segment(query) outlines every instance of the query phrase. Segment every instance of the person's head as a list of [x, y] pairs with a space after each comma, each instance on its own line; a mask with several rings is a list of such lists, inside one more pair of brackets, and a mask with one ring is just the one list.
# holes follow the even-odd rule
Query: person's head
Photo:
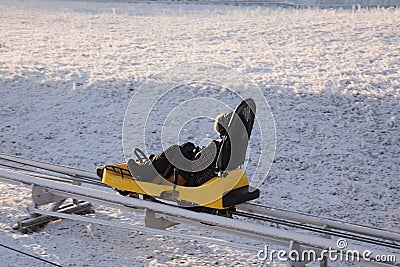
[[222, 137], [227, 135], [227, 129], [233, 113], [233, 111], [222, 114], [219, 114], [215, 119], [214, 130]]

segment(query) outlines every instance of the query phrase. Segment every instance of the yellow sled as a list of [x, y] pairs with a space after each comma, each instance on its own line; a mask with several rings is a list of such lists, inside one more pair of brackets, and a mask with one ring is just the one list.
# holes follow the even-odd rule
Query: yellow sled
[[103, 168], [102, 175], [102, 182], [123, 193], [134, 193], [146, 196], [150, 196], [176, 202], [178, 205], [188, 207], [200, 206], [215, 209], [226, 209], [236, 205], [259, 197], [259, 189], [249, 193], [249, 186], [247, 178], [244, 172], [240, 169], [229, 171], [225, 177], [216, 177], [197, 187], [188, 187], [172, 184], [171, 179], [165, 179], [160, 176], [155, 177], [152, 181], [148, 182], [136, 180], [131, 175], [125, 163], [113, 165], [108, 165]]
[[176, 202], [178, 205], [186, 207], [201, 207], [206, 209], [219, 210], [225, 210], [234, 207], [235, 205], [260, 197], [258, 188], [250, 192], [248, 180], [242, 169], [238, 169], [244, 162], [249, 139], [252, 129], [254, 121], [256, 108], [255, 103], [252, 99], [246, 99], [237, 106], [227, 128], [227, 135], [223, 137], [220, 151], [216, 160], [216, 165], [215, 170], [220, 174], [200, 186], [194, 187], [183, 186], [185, 182], [184, 178], [179, 175], [179, 171], [166, 179], [159, 175], [150, 181], [144, 181], [137, 179], [131, 175], [126, 163], [121, 163], [98, 168], [98, 175], [102, 178], [102, 182], [115, 189], [122, 194], [138, 197], [140, 194], [145, 198], [158, 198]]

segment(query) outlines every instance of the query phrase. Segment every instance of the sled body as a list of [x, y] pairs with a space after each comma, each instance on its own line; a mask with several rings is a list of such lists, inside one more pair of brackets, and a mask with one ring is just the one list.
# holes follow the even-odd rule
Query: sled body
[[231, 208], [236, 205], [259, 197], [259, 189], [254, 190], [250, 189], [247, 177], [240, 167], [244, 164], [248, 143], [254, 123], [256, 108], [254, 100], [249, 98], [241, 102], [235, 109], [227, 128], [227, 133], [222, 138], [220, 151], [216, 158], [216, 163], [215, 170], [218, 175], [201, 185], [194, 187], [182, 186], [186, 184], [183, 177], [179, 177], [179, 171], [174, 173], [172, 176], [165, 179], [160, 175], [145, 181], [134, 177], [134, 171], [130, 172], [126, 163], [121, 163], [102, 167], [98, 173], [104, 183], [120, 192], [120, 193], [137, 197], [139, 195], [163, 199], [176, 202], [179, 206], [192, 207], [200, 207], [209, 208], [215, 210], [222, 210]]
[[102, 182], [119, 191], [144, 195], [176, 202], [179, 206], [194, 207], [198, 206], [215, 209], [227, 209], [236, 205], [259, 197], [259, 189], [249, 192], [249, 186], [247, 178], [244, 172], [240, 169], [229, 171], [225, 177], [215, 177], [203, 184], [197, 187], [188, 187], [171, 183], [171, 181], [158, 176], [151, 181], [147, 182], [138, 180], [131, 176], [126, 163], [122, 163], [114, 165], [108, 165], [104, 167], [102, 175]]

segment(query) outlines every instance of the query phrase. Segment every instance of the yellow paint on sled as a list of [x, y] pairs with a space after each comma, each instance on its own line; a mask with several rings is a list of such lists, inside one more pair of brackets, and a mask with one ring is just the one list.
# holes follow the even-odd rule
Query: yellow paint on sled
[[[119, 163], [121, 164], [110, 165], [104, 169], [102, 180], [102, 182], [117, 190], [132, 192], [144, 195], [149, 195], [154, 197], [158, 197], [169, 200], [176, 201], [179, 205], [186, 206], [190, 205], [206, 207], [216, 209], [225, 209], [230, 206], [224, 206], [223, 197], [224, 195], [233, 190], [248, 186], [248, 180], [244, 172], [240, 169], [230, 171], [225, 177], [215, 177], [202, 185], [195, 187], [187, 187], [179, 185], [175, 185], [160, 176], [155, 177], [151, 182], [146, 182], [137, 180], [130, 176], [126, 163]], [[123, 175], [117, 171], [112, 170], [112, 166], [118, 167], [125, 174]]]

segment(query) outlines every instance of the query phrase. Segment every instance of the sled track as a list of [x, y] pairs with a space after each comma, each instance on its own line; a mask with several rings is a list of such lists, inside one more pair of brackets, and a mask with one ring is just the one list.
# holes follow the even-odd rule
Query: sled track
[[[130, 210], [142, 209], [146, 217], [145, 226], [140, 226], [100, 220], [92, 217], [63, 213], [52, 210], [41, 210], [36, 207], [30, 207], [31, 214], [40, 214], [44, 216], [70, 219], [159, 234], [177, 236], [207, 242], [229, 245], [253, 250], [256, 248], [245, 245], [235, 244], [225, 240], [200, 236], [195, 236], [164, 230], [179, 223], [199, 226], [205, 228], [261, 241], [268, 244], [274, 244], [287, 246], [291, 249], [303, 250], [310, 249], [322, 250], [328, 248], [337, 249], [335, 240], [342, 239], [349, 240], [349, 246], [345, 249], [364, 251], [368, 249], [373, 250], [375, 255], [399, 255], [400, 249], [400, 232], [391, 231], [349, 223], [311, 215], [248, 203], [238, 205], [235, 211], [232, 211], [233, 219], [209, 214], [203, 214], [163, 203], [157, 203], [115, 195], [101, 181], [94, 173], [69, 167], [62, 166], [10, 156], [0, 154], [0, 181], [30, 185], [45, 189], [53, 196], [77, 199]], [[365, 264], [373, 266], [400, 266], [399, 262], [396, 258], [394, 262], [365, 261]], [[343, 254], [346, 250], [337, 251]]]

